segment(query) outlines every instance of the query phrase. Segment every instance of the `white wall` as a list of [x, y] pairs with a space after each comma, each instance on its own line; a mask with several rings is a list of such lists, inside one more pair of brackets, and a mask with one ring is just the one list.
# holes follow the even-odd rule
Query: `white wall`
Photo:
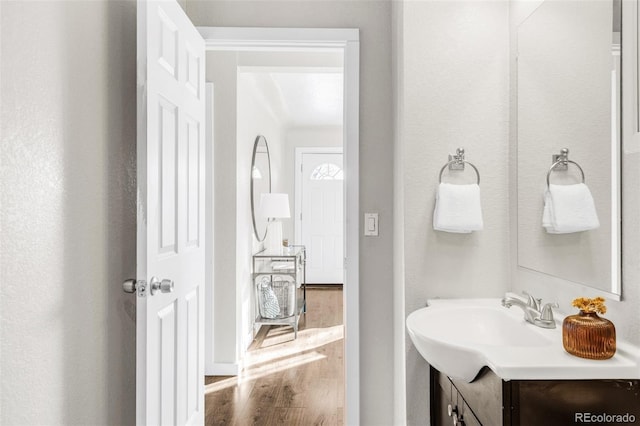
[[0, 181], [1, 189], [0, 288], [1, 423], [6, 425], [133, 424], [135, 420], [135, 296], [122, 293], [122, 279], [135, 277], [136, 177], [136, 17], [135, 2], [1, 2], [1, 111], [2, 131]]
[[264, 92], [254, 74], [241, 72], [238, 76], [237, 85], [237, 138], [236, 142], [237, 152], [237, 172], [236, 176], [237, 210], [236, 214], [237, 232], [236, 264], [237, 270], [236, 280], [240, 297], [241, 317], [239, 342], [242, 351], [247, 349], [253, 338], [253, 321], [255, 317], [255, 291], [251, 277], [252, 267], [251, 255], [261, 248], [254, 235], [252, 224], [250, 190], [251, 164], [254, 142], [258, 134], [266, 138], [269, 149], [271, 165], [272, 192], [283, 192], [283, 161], [286, 138], [280, 118], [269, 103], [260, 95]]
[[393, 348], [390, 344], [393, 340], [392, 324], [389, 320], [392, 311], [393, 249], [392, 209], [393, 203], [393, 164], [391, 86], [390, 1], [212, 1], [187, 1], [187, 12], [196, 25], [209, 26], [344, 28], [360, 28], [360, 204], [361, 212], [380, 212], [380, 234], [378, 238], [360, 237], [360, 329], [361, 409], [360, 418], [363, 425], [388, 425], [393, 423]]
[[[424, 306], [429, 297], [500, 297], [509, 287], [508, 148], [509, 93], [508, 54], [508, 2], [480, 1], [456, 2], [404, 2], [397, 12], [396, 45], [400, 46], [398, 72], [396, 76], [398, 129], [396, 154], [402, 157], [397, 163], [396, 179], [404, 179], [396, 200], [403, 202], [404, 216], [397, 229], [404, 227], [404, 260], [404, 280], [404, 315]], [[478, 167], [481, 177], [481, 184], [484, 230], [470, 234], [450, 234], [433, 231], [432, 218], [439, 171], [458, 147], [465, 147], [467, 159]], [[410, 341], [406, 338], [406, 407], [408, 424], [426, 424], [428, 420], [428, 367]], [[475, 173], [468, 167], [464, 173], [445, 172], [443, 181], [475, 181]]]

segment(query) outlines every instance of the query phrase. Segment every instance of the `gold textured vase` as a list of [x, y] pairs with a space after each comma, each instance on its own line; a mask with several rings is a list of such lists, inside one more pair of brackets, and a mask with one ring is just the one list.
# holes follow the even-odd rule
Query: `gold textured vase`
[[581, 310], [579, 314], [567, 316], [563, 322], [563, 345], [565, 350], [571, 354], [580, 357], [589, 359], [602, 360], [611, 358], [616, 353], [616, 342], [615, 327], [612, 322], [604, 318], [599, 317], [596, 312], [586, 312]]

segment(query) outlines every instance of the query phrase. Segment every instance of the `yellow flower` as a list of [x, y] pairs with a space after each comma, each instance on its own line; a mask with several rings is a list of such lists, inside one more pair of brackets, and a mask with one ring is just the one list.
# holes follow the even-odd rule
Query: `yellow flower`
[[604, 303], [605, 299], [601, 297], [597, 297], [592, 299], [588, 298], [581, 297], [573, 300], [572, 306], [576, 307], [582, 311], [587, 312], [596, 312], [600, 314], [606, 314], [607, 309]]

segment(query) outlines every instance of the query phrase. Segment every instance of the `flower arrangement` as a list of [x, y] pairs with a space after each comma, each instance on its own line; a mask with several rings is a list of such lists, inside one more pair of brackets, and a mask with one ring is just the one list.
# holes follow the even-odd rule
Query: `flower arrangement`
[[604, 297], [588, 298], [581, 297], [573, 300], [572, 306], [579, 308], [582, 312], [593, 312], [601, 314], [606, 314], [607, 309], [604, 303], [605, 301]]

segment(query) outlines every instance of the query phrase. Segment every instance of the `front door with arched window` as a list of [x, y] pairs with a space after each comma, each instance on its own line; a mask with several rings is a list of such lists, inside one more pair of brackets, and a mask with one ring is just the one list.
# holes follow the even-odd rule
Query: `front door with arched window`
[[344, 178], [342, 153], [303, 153], [302, 157], [301, 178], [301, 218], [300, 216], [301, 243], [307, 247], [306, 281], [310, 284], [343, 284], [343, 272], [344, 246], [343, 237], [344, 223], [343, 192]]

